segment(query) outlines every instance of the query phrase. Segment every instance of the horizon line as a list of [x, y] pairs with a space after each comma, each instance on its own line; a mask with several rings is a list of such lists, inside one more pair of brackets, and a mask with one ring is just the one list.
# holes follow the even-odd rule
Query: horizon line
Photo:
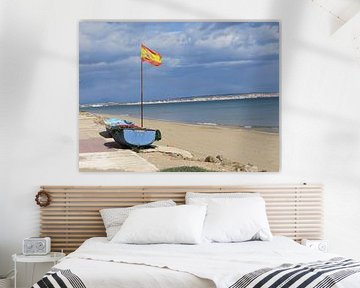
[[[151, 100], [143, 102], [143, 104], [162, 104], [175, 103], [198, 102], [213, 101], [236, 100], [257, 98], [261, 98], [280, 97], [278, 92], [253, 92], [249, 93], [237, 93], [225, 94], [211, 95], [189, 96], [172, 98]], [[140, 101], [134, 102], [119, 102], [107, 101], [109, 102], [87, 103], [79, 104], [79, 107], [99, 107], [104, 106], [129, 105], [140, 105], [141, 103]]]

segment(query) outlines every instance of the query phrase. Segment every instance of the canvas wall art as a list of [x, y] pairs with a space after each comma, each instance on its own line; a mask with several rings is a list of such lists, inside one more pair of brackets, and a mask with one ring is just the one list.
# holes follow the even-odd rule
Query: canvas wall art
[[279, 22], [127, 22], [81, 21], [79, 26], [79, 171], [161, 172], [279, 172], [279, 43], [280, 35]]

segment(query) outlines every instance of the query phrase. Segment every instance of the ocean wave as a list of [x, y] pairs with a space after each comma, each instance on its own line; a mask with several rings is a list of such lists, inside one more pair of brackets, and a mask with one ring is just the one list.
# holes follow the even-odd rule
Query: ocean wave
[[80, 108], [90, 108], [88, 107], [92, 108], [96, 108], [109, 106], [106, 104], [83, 104], [85, 105], [80, 105]]
[[219, 124], [208, 122], [199, 122], [195, 124], [203, 125], [216, 126]]

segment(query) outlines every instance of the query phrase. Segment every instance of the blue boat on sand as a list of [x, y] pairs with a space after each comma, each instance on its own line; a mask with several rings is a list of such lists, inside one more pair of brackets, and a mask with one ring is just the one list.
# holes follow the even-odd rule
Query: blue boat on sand
[[109, 130], [113, 128], [119, 127], [124, 128], [128, 128], [137, 127], [133, 122], [126, 120], [124, 120], [116, 118], [106, 118], [108, 119], [104, 119], [103, 121], [105, 125], [107, 130]]
[[149, 146], [155, 141], [161, 140], [161, 133], [159, 130], [139, 128], [126, 128], [124, 129], [113, 129], [111, 133], [114, 140], [119, 144], [130, 147], [144, 148]]
[[107, 131], [115, 141], [119, 144], [123, 146], [131, 147], [142, 148], [148, 147], [155, 141], [161, 140], [161, 134], [160, 130], [151, 129], [143, 128], [137, 126], [132, 122], [125, 120], [114, 118], [106, 119], [105, 118], [104, 123]]

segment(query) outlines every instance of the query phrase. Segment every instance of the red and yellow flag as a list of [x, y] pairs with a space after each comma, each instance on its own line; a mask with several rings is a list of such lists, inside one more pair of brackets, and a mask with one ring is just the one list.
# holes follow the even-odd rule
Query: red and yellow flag
[[145, 46], [146, 45], [141, 44], [141, 61], [145, 61], [155, 66], [160, 66], [162, 63], [162, 56], [158, 53], [157, 52], [152, 50]]

